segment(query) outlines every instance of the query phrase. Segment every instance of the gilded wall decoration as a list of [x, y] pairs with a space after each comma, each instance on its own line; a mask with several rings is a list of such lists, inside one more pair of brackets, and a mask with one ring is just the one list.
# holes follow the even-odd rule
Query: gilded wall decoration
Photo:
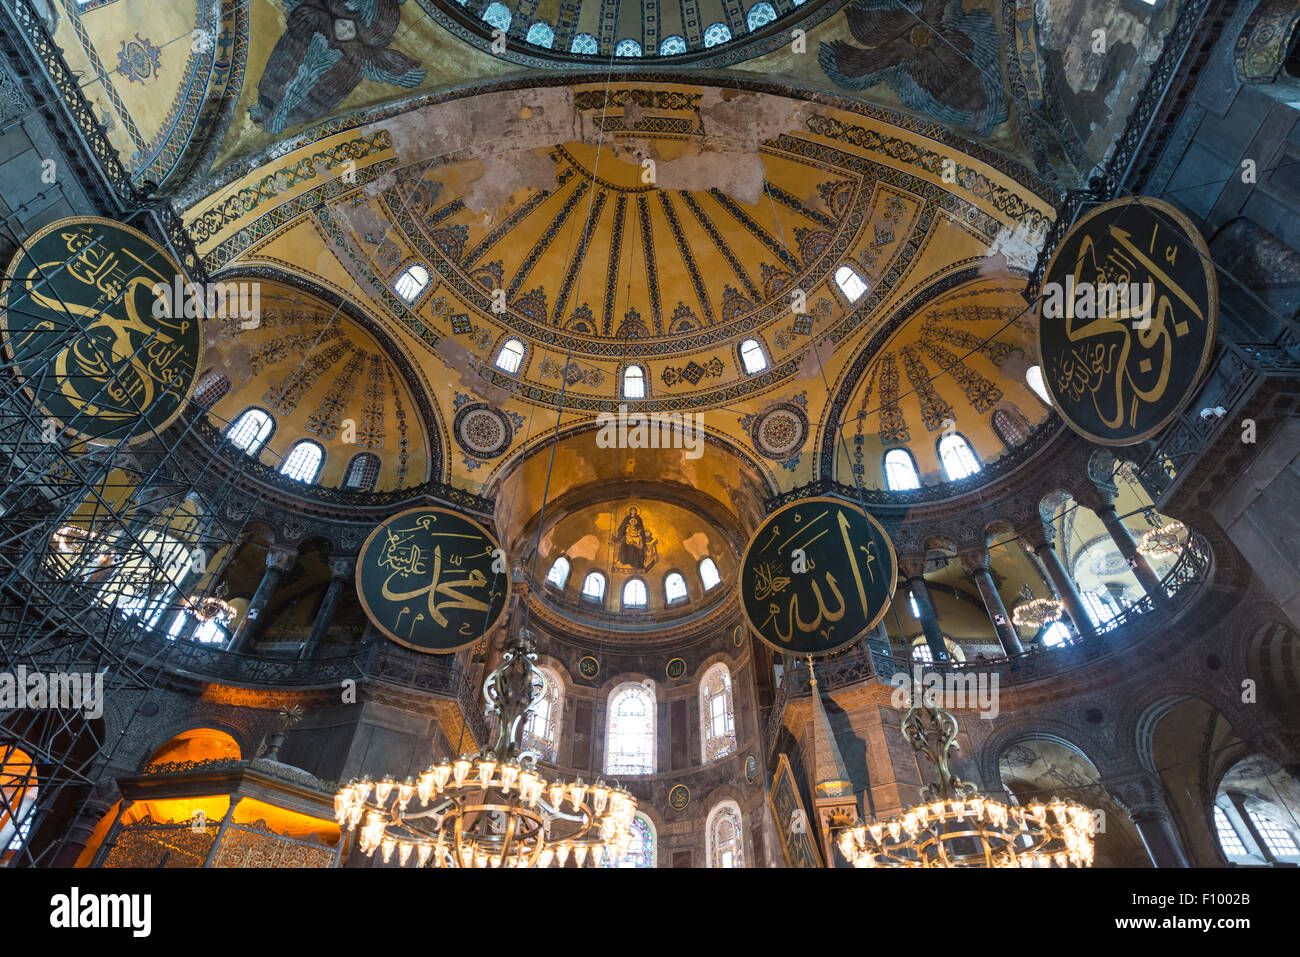
[[617, 566], [644, 572], [652, 568], [658, 560], [658, 543], [652, 531], [646, 527], [638, 506], [630, 506], [619, 523], [610, 543], [614, 546], [614, 561]]

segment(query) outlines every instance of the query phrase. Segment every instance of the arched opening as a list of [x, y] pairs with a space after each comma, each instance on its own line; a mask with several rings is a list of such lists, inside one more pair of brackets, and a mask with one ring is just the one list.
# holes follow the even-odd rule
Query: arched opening
[[270, 414], [264, 410], [255, 407], [246, 410], [229, 426], [226, 432], [227, 439], [232, 445], [255, 457], [262, 449], [274, 430], [274, 421]]
[[741, 810], [734, 800], [727, 799], [718, 803], [710, 812], [706, 821], [706, 856], [708, 866], [712, 868], [744, 868], [745, 860]]
[[310, 440], [301, 440], [293, 446], [281, 465], [280, 473], [290, 479], [309, 484], [315, 481], [323, 465], [324, 457], [324, 450], [319, 444]]
[[884, 458], [885, 475], [887, 487], [892, 491], [906, 491], [920, 488], [920, 479], [914, 458], [908, 450], [900, 448], [895, 448], [886, 452]]
[[608, 721], [606, 734], [605, 773], [612, 775], [623, 774], [638, 775], [655, 773], [656, 719], [656, 705], [654, 693], [643, 684], [625, 683], [614, 689], [608, 700]]
[[702, 762], [707, 763], [735, 752], [737, 746], [734, 719], [734, 706], [730, 673], [726, 665], [720, 662], [709, 668], [702, 677], [699, 690], [700, 700]]

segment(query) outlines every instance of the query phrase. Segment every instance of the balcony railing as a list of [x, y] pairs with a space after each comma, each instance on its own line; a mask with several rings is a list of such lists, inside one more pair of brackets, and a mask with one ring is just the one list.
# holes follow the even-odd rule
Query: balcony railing
[[[823, 692], [866, 681], [875, 676], [886, 682], [895, 674], [912, 674], [918, 666], [924, 674], [953, 672], [998, 674], [1000, 686], [1025, 683], [1058, 675], [1107, 657], [1132, 646], [1172, 621], [1192, 604], [1212, 577], [1213, 554], [1204, 536], [1192, 532], [1179, 557], [1160, 583], [1166, 599], [1158, 609], [1150, 596], [1146, 596], [1095, 629], [1095, 635], [1055, 647], [1037, 646], [1013, 657], [979, 661], [929, 663], [898, 657], [880, 648], [870, 648], [865, 641], [850, 652], [816, 663], [819, 686]], [[790, 700], [811, 694], [806, 663], [788, 662], [765, 726], [765, 746], [770, 754], [782, 725], [784, 708]]]

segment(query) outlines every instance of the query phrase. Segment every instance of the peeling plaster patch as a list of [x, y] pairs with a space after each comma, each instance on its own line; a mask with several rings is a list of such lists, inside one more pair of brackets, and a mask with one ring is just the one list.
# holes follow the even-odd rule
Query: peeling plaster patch
[[464, 195], [464, 203], [471, 212], [497, 211], [501, 209], [516, 191], [526, 189], [541, 191], [555, 188], [556, 181], [555, 164], [545, 153], [533, 147], [488, 156], [483, 161], [480, 175], [469, 181], [473, 183]]
[[683, 548], [697, 563], [709, 555], [709, 538], [707, 534], [701, 531], [681, 541]]
[[345, 203], [332, 207], [331, 212], [351, 236], [385, 236], [391, 228], [390, 224], [381, 219], [369, 203], [363, 203], [355, 206]]
[[599, 552], [600, 542], [597, 536], [588, 534], [582, 537], [572, 544], [567, 551], [571, 559], [579, 559], [591, 562]]
[[[1024, 223], [1012, 229], [1004, 227], [997, 235], [989, 248], [989, 257], [1003, 256], [1006, 264], [1014, 268], [1031, 271], [1036, 264], [1039, 253], [1046, 238], [1046, 230], [1031, 230]], [[994, 268], [995, 264], [989, 263], [990, 268]]]
[[833, 356], [835, 348], [835, 343], [828, 338], [809, 348], [807, 353], [801, 362], [796, 376], [801, 379], [810, 378], [820, 381], [822, 374], [822, 368], [830, 362]]
[[494, 407], [500, 407], [512, 397], [508, 391], [492, 385], [478, 376], [476, 358], [466, 347], [453, 338], [442, 338], [433, 347], [433, 351], [443, 360], [449, 370], [460, 374], [458, 384]]

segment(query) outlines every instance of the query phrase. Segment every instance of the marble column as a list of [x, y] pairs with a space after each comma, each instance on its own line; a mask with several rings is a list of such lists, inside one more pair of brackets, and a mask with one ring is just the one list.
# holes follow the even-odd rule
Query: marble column
[[1108, 533], [1130, 566], [1146, 594], [1151, 597], [1156, 605], [1164, 603], [1167, 597], [1164, 592], [1160, 579], [1146, 557], [1139, 552], [1137, 544], [1128, 528], [1118, 516], [1113, 504], [1094, 511], [1100, 518]]
[[1082, 637], [1093, 637], [1095, 633], [1091, 621], [1081, 597], [1054, 549], [1050, 530], [1040, 525], [1031, 529], [1022, 537], [1042, 562], [1048, 576], [1060, 600], [1064, 603], [1066, 612], [1076, 631]]
[[904, 560], [899, 563], [907, 578], [908, 588], [917, 605], [924, 634], [934, 662], [945, 662], [949, 660], [946, 644], [937, 619], [937, 615], [930, 597], [924, 577], [924, 560]]
[[961, 558], [962, 565], [976, 585], [1004, 652], [1008, 658], [1023, 653], [1023, 648], [1019, 637], [999, 594], [991, 572], [989, 555], [986, 550], [974, 553], [962, 553]]
[[331, 575], [322, 603], [316, 615], [308, 640], [300, 651], [299, 658], [314, 658], [319, 656], [321, 646], [331, 624], [346, 585], [353, 577], [355, 566], [355, 558], [331, 558], [329, 564]]
[[1164, 788], [1157, 774], [1142, 770], [1103, 778], [1100, 782], [1134, 823], [1154, 866], [1186, 868], [1190, 866], [1173, 822], [1164, 794]]
[[261, 625], [261, 618], [285, 571], [291, 568], [297, 556], [296, 549], [272, 545], [267, 554], [264, 575], [227, 649], [233, 652], [245, 652], [252, 649]]
[[92, 796], [83, 806], [61, 840], [59, 849], [52, 862], [52, 866], [58, 868], [70, 868], [74, 866], [89, 842], [95, 829], [113, 808], [113, 801], [100, 796]]

